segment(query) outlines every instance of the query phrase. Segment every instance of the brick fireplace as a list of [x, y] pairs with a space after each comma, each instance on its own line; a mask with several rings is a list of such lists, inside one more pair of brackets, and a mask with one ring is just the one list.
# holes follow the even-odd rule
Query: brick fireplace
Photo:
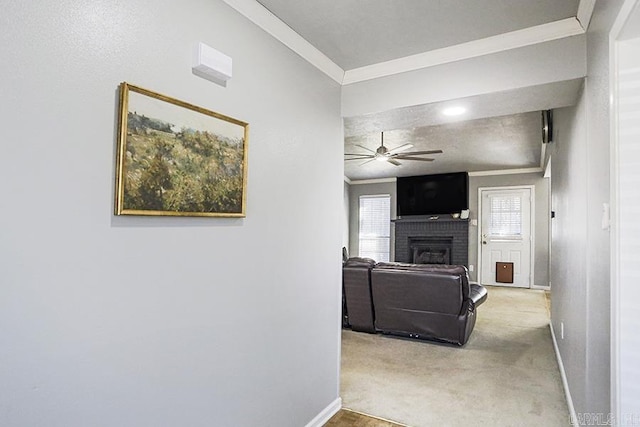
[[432, 264], [443, 264], [468, 265], [468, 243], [469, 221], [464, 219], [457, 219], [441, 216], [443, 217], [413, 217], [393, 220], [395, 227], [395, 261], [400, 262]]

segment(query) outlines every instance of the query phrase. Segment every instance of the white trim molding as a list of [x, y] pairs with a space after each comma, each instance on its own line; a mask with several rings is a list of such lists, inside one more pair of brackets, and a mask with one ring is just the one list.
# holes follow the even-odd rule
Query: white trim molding
[[584, 34], [592, 14], [595, 0], [580, 0], [577, 17], [573, 17], [452, 46], [345, 71], [318, 49], [301, 36], [256, 0], [222, 0], [231, 7], [278, 40], [294, 52], [341, 85], [350, 84], [471, 58], [577, 35]]
[[554, 349], [556, 356], [561, 377], [566, 399], [570, 415], [570, 419], [572, 426], [578, 426], [577, 421], [578, 420], [574, 405], [572, 399], [568, 382], [564, 366], [557, 342], [556, 337], [552, 323], [550, 321], [549, 325], [551, 333]]
[[[482, 176], [512, 175], [517, 174], [523, 174], [536, 173], [540, 174], [544, 173], [544, 169], [538, 167], [533, 168], [529, 168], [511, 169], [468, 172], [469, 177]], [[398, 181], [396, 177], [386, 178], [380, 178], [356, 180], [352, 180], [345, 176], [344, 179], [348, 184], [353, 185], [370, 184], [389, 183]]]
[[512, 169], [498, 170], [482, 171], [472, 172], [468, 172], [470, 177], [477, 176], [485, 176], [504, 175], [519, 174], [538, 173], [542, 173], [545, 171], [539, 167], [534, 168], [528, 168]]
[[355, 83], [443, 64], [495, 53], [577, 35], [584, 34], [584, 29], [575, 17], [536, 26], [443, 48], [354, 69], [345, 71], [343, 85]]
[[337, 65], [319, 50], [292, 29], [267, 9], [258, 2], [254, 0], [222, 0], [227, 4], [285, 45], [297, 54], [341, 85], [344, 75], [344, 70]]
[[389, 183], [396, 182], [397, 178], [393, 177], [391, 178], [381, 178], [375, 179], [355, 180], [351, 180], [350, 184], [353, 185], [374, 184], [385, 183]]
[[[619, 12], [609, 33], [609, 63], [610, 127], [610, 204], [611, 208], [610, 255], [610, 299], [611, 303], [610, 312], [610, 385], [611, 406], [614, 420], [623, 420], [623, 383], [633, 382], [633, 379], [628, 377], [629, 367], [623, 365], [623, 351], [621, 347], [622, 338], [621, 334], [624, 314], [629, 315], [629, 308], [625, 311], [622, 307], [621, 295], [623, 287], [621, 261], [624, 255], [630, 256], [623, 251], [621, 244], [623, 233], [629, 231], [630, 224], [621, 222], [620, 202], [621, 198], [621, 171], [620, 167], [621, 159], [621, 126], [622, 122], [620, 118], [620, 87], [619, 83], [621, 72], [619, 61], [619, 39], [636, 7], [640, 7], [640, 0], [625, 0]], [[628, 171], [624, 177], [627, 183], [638, 175]], [[626, 351], [628, 352], [632, 343], [626, 342]], [[633, 396], [625, 396], [626, 401], [633, 401]]]
[[596, 1], [597, 0], [580, 0], [576, 17], [585, 32], [586, 32], [590, 23], [593, 13]]
[[531, 285], [530, 289], [534, 290], [538, 290], [549, 291], [551, 290], [550, 286], [532, 285]]
[[332, 402], [304, 427], [321, 427], [334, 415], [342, 408], [342, 401], [340, 397]]

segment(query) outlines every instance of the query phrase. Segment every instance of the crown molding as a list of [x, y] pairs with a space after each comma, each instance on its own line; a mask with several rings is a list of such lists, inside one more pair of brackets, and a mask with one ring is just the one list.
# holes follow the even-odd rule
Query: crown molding
[[352, 184], [352, 180], [350, 179], [345, 175], [343, 178], [344, 178], [344, 182], [348, 184]]
[[531, 45], [577, 35], [584, 34], [584, 29], [575, 17], [523, 29], [490, 37], [422, 53], [346, 71], [344, 76], [343, 85], [355, 83], [443, 64], [463, 60]]
[[597, 0], [580, 0], [576, 17], [585, 32], [586, 32], [590, 23], [593, 13], [596, 1]]
[[443, 64], [495, 53], [577, 35], [584, 34], [591, 18], [596, 0], [580, 0], [577, 16], [549, 23], [452, 46], [345, 71], [256, 0], [223, 0], [224, 2], [314, 66], [341, 85], [351, 84]]
[[224, 2], [275, 38], [318, 69], [338, 83], [342, 84], [345, 71], [331, 60], [263, 6], [255, 0], [223, 0]]
[[539, 173], [543, 173], [543, 169], [540, 167], [536, 167], [534, 168], [529, 168], [511, 169], [499, 170], [485, 171], [469, 172], [469, 177], [478, 176], [486, 176], [507, 175], [518, 174]]
[[353, 185], [376, 184], [385, 183], [395, 183], [398, 179], [394, 177], [391, 178], [383, 178], [373, 179], [355, 180], [351, 180], [350, 184]]
[[[494, 170], [484, 171], [468, 172], [469, 177], [482, 176], [488, 176], [511, 175], [520, 174], [539, 173], [543, 173], [543, 168], [539, 167], [533, 168], [522, 168], [516, 169]], [[392, 183], [397, 181], [396, 177], [388, 178], [367, 179], [357, 180], [350, 180], [345, 175], [345, 182], [347, 182], [351, 185], [378, 184], [383, 183]]]

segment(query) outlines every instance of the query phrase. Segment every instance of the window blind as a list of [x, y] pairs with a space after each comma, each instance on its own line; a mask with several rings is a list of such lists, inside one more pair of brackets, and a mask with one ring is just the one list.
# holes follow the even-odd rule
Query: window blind
[[379, 262], [388, 262], [390, 250], [390, 195], [382, 195], [368, 196], [360, 196], [359, 203], [359, 256], [364, 257], [371, 258]]
[[506, 196], [490, 196], [490, 215], [489, 234], [493, 236], [510, 237], [520, 237], [522, 234], [522, 202], [520, 196], [510, 195]]

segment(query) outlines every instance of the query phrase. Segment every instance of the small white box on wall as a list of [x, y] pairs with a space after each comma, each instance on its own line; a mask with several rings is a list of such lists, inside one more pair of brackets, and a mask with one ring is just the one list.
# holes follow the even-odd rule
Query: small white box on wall
[[218, 84], [226, 87], [226, 81], [232, 77], [232, 58], [201, 42], [196, 47], [194, 57], [194, 64], [192, 68], [193, 74]]

